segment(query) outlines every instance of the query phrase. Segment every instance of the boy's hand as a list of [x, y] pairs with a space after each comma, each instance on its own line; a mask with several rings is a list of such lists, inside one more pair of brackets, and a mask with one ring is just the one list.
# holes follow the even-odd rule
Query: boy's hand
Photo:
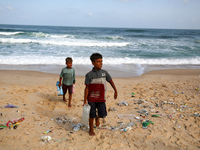
[[61, 85], [61, 84], [60, 82], [59, 85], [59, 89]]
[[118, 95], [116, 91], [114, 94], [114, 100], [115, 98], [116, 100]]
[[83, 106], [87, 104], [88, 103], [84, 102]]

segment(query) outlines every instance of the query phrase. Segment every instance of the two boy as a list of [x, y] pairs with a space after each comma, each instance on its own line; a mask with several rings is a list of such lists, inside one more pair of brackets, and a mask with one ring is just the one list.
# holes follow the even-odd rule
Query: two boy
[[[97, 53], [93, 53], [90, 57], [93, 66], [94, 66], [92, 70], [86, 74], [85, 79], [84, 103], [83, 105], [87, 104], [87, 100], [89, 102], [88, 103], [91, 107], [89, 119], [89, 127], [90, 127], [89, 131], [89, 135], [93, 136], [94, 135], [95, 135], [93, 128], [93, 124], [95, 119], [96, 125], [97, 128], [100, 124], [99, 119], [107, 116], [106, 105], [105, 103], [106, 99], [106, 95], [105, 95], [107, 87], [106, 86], [106, 82], [109, 82], [115, 92], [114, 95], [115, 100], [117, 97], [117, 90], [113, 81], [111, 77], [107, 71], [102, 69], [102, 64], [103, 64], [102, 60], [103, 58], [101, 54]], [[75, 72], [73, 68], [72, 67], [72, 59], [71, 61], [66, 59], [66, 63], [67, 67], [62, 69], [60, 76], [60, 85], [58, 86], [61, 86], [61, 82], [63, 77], [63, 93], [64, 91], [63, 99], [65, 102], [65, 97], [66, 91], [68, 88], [69, 94], [69, 102], [68, 106], [71, 107], [71, 100], [72, 94], [70, 91], [72, 87], [71, 85], [75, 84]], [[69, 81], [69, 87], [64, 85], [68, 83]], [[97, 113], [98, 110], [98, 115]]]

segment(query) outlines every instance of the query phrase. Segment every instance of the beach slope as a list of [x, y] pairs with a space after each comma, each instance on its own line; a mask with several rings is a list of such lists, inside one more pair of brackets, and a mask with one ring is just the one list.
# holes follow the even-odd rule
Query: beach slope
[[[62, 96], [57, 96], [56, 86], [56, 82], [59, 78], [59, 75], [28, 71], [0, 71], [0, 125], [6, 124], [10, 120], [24, 118], [19, 124], [16, 129], [10, 128], [4, 128], [0, 130], [0, 150], [31, 149], [39, 149], [44, 150], [48, 149], [85, 150], [101, 150], [107, 149], [114, 150], [118, 149], [123, 150], [131, 149], [152, 150], [159, 149], [170, 150], [189, 149], [193, 150], [200, 149], [200, 119], [199, 115], [200, 111], [200, 70], [189, 70], [171, 70], [153, 71], [139, 77], [129, 78], [113, 78], [118, 90], [118, 100], [113, 100], [114, 93], [109, 83], [106, 95], [107, 99], [106, 103], [108, 112], [108, 115], [105, 120], [101, 119], [101, 125], [99, 129], [95, 128], [96, 136], [89, 136], [87, 126], [79, 128], [78, 123], [81, 123], [81, 119], [83, 107], [82, 108], [84, 93], [84, 77], [76, 77], [76, 88], [72, 100], [72, 107], [68, 108], [66, 103], [62, 102]], [[4, 108], [7, 104], [12, 104], [19, 108]], [[143, 122], [152, 121], [145, 128]], [[53, 128], [55, 129], [51, 132], [45, 134], [43, 133]]]

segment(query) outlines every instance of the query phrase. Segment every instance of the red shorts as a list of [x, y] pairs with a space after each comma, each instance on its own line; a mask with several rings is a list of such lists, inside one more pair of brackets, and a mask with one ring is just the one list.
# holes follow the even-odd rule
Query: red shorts
[[62, 87], [64, 95], [67, 93], [67, 90], [68, 90], [68, 93], [71, 94], [72, 94], [73, 85], [68, 86], [68, 85], [63, 84]]

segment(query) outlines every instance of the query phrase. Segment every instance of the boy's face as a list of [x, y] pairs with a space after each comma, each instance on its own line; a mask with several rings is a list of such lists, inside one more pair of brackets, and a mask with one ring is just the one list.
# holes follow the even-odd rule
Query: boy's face
[[68, 61], [67, 64], [66, 62], [67, 68], [71, 68], [72, 66], [72, 62]]
[[94, 67], [96, 70], [100, 70], [102, 67], [102, 58], [98, 59], [97, 59], [93, 62], [92, 63]]

